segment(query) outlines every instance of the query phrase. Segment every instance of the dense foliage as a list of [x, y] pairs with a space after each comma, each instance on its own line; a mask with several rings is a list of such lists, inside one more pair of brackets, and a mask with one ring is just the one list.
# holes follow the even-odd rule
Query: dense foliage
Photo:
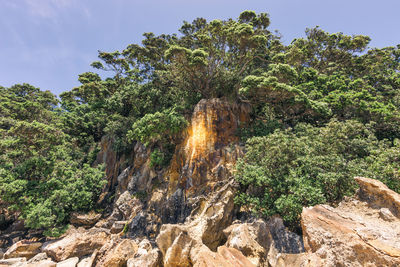
[[330, 34], [317, 27], [306, 31], [306, 37], [295, 39], [288, 46], [282, 43], [278, 34], [268, 30], [270, 22], [268, 14], [244, 10], [237, 19], [207, 21], [201, 17], [190, 23], [185, 21], [177, 34], [156, 36], [152, 33], [145, 33], [141, 44], [130, 44], [123, 51], [99, 52], [99, 60], [91, 64], [97, 70], [111, 72], [110, 78], [102, 79], [98, 73], [86, 72], [78, 76], [81, 85], [61, 94], [59, 100], [52, 94], [25, 84], [0, 89], [0, 186], [1, 200], [20, 213], [27, 226], [46, 229], [49, 234], [55, 234], [66, 223], [71, 211], [92, 209], [102, 188], [103, 171], [94, 162], [101, 138], [108, 136], [118, 154], [129, 153], [137, 141], [145, 144], [151, 151], [151, 166], [157, 169], [167, 166], [183, 129], [187, 126], [193, 107], [202, 98], [223, 97], [231, 101], [248, 102], [252, 105], [251, 123], [237, 132], [246, 143], [247, 153], [237, 166], [236, 178], [241, 186], [236, 202], [263, 217], [279, 212], [288, 222], [297, 222], [302, 206], [338, 201], [345, 195], [354, 192], [353, 175], [365, 175], [382, 180], [395, 191], [400, 191], [399, 173], [400, 97], [400, 47], [368, 48], [370, 38], [362, 35], [348, 36], [341, 33]]
[[13, 86], [9, 88], [0, 87], [0, 134], [1, 138], [0, 143], [0, 184], [1, 200], [10, 203], [10, 208], [20, 212], [20, 217], [24, 219], [27, 227], [47, 229], [48, 234], [57, 235], [67, 220], [70, 212], [81, 210], [88, 210], [92, 208], [101, 189], [104, 176], [101, 166], [93, 167], [81, 161], [82, 156], [71, 142], [70, 138], [63, 130], [63, 126], [56, 108], [57, 101], [54, 95], [48, 91], [44, 92], [28, 84]]

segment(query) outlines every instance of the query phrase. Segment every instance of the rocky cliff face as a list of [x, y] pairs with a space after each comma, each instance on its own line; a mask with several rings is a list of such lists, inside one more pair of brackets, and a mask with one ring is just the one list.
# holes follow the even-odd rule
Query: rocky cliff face
[[[302, 215], [303, 237], [289, 231], [279, 217], [272, 217], [268, 221], [249, 217], [241, 221], [233, 201], [236, 188], [231, 175], [236, 161], [243, 153], [243, 148], [239, 143], [236, 134], [237, 128], [249, 121], [249, 109], [247, 105], [234, 103], [221, 99], [201, 100], [194, 110], [190, 125], [177, 146], [170, 164], [166, 169], [155, 169], [150, 166], [150, 151], [137, 142], [129, 155], [119, 155], [112, 150], [112, 139], [103, 138], [96, 163], [106, 163], [107, 185], [100, 200], [104, 203], [111, 200], [111, 205], [102, 215], [92, 212], [88, 214], [73, 213], [71, 217], [71, 228], [58, 240], [42, 240], [21, 235], [16, 238], [9, 238], [4, 252], [0, 251], [0, 266], [109, 266], [318, 266], [400, 266], [400, 196], [375, 180], [363, 178], [356, 178], [361, 188], [357, 196], [345, 200], [336, 207], [321, 205], [304, 209]], [[10, 235], [14, 232], [8, 228]]]

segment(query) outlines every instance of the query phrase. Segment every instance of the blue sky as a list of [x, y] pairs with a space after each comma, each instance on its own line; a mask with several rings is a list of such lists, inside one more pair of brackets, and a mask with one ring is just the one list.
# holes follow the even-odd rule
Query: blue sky
[[246, 0], [201, 0], [195, 1], [185, 0], [12, 0], [0, 0], [0, 85], [8, 87], [14, 84], [26, 82], [45, 90], [50, 90], [55, 94], [71, 89], [80, 84], [77, 80], [78, 74], [93, 70], [89, 64], [97, 59], [97, 50], [108, 51], [121, 50], [131, 43], [141, 42], [142, 32], [167, 33], [176, 33], [183, 20], [191, 21], [197, 17], [203, 17], [209, 20], [217, 18], [235, 18], [245, 9], [269, 13], [272, 21], [270, 28], [279, 30], [285, 43], [289, 43], [294, 38], [304, 35], [304, 28], [318, 26], [329, 32], [342, 32], [346, 34], [365, 34], [372, 38], [371, 47], [382, 47], [400, 44], [400, 0], [330, 0]]

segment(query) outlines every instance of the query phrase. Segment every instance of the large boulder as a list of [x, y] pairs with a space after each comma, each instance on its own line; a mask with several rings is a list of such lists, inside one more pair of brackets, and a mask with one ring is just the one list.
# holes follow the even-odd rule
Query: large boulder
[[162, 225], [160, 232], [156, 240], [158, 246], [164, 257], [164, 266], [190, 266], [196, 262], [197, 250], [213, 252], [225, 241], [224, 229], [231, 224], [234, 206], [233, 199], [233, 190], [231, 181], [223, 186], [213, 194], [210, 194], [208, 199], [203, 199], [196, 209], [193, 210], [191, 216], [187, 218], [185, 224], [166, 224]]
[[213, 252], [205, 247], [203, 247], [198, 251], [197, 251], [195, 256], [193, 256], [194, 262], [193, 267], [230, 267], [234, 266], [241, 267], [255, 267], [257, 266], [247, 259], [241, 252], [236, 249], [232, 248], [228, 248], [224, 246], [219, 246], [217, 252]]
[[129, 259], [127, 263], [127, 267], [157, 267], [161, 266], [162, 262], [162, 256], [160, 250], [157, 248], [152, 248], [152, 245], [146, 238], [139, 243], [139, 246], [137, 252], [134, 257], [134, 258]]
[[40, 253], [40, 248], [41, 250], [42, 243], [38, 242], [33, 242], [26, 240], [21, 240], [12, 245], [4, 254], [4, 258], [6, 259], [11, 258], [15, 258], [24, 257], [28, 259], [33, 258], [36, 254]]
[[96, 259], [95, 267], [119, 267], [126, 266], [128, 259], [132, 258], [136, 253], [138, 249], [136, 242], [130, 239], [115, 239], [117, 240], [112, 240], [106, 244], [100, 249]]
[[285, 227], [281, 218], [275, 215], [266, 222], [260, 219], [250, 222], [236, 222], [224, 230], [227, 239], [225, 246], [237, 249], [241, 252], [254, 264], [258, 266], [279, 266], [278, 262], [286, 261], [289, 258], [296, 258], [305, 250], [300, 236], [290, 231]]
[[99, 249], [106, 243], [111, 239], [108, 233], [99, 229], [91, 229], [86, 231], [82, 228], [76, 230], [72, 230], [66, 234], [66, 236], [62, 239], [45, 244], [42, 249], [46, 253], [57, 262], [65, 260], [72, 257], [80, 257], [92, 254], [94, 250]]
[[76, 226], [82, 226], [86, 228], [92, 227], [101, 217], [101, 214], [97, 213], [96, 213], [92, 211], [86, 214], [83, 213], [73, 212], [70, 217], [70, 223]]
[[[360, 185], [359, 199], [350, 198], [341, 202], [338, 207], [334, 208], [327, 205], [320, 205], [310, 208], [304, 208], [302, 214], [302, 226], [304, 238], [304, 244], [308, 253], [312, 253], [314, 262], [319, 260], [322, 266], [400, 266], [400, 244], [399, 240], [400, 232], [400, 219], [397, 217], [400, 200], [399, 195], [389, 189], [382, 183], [376, 180], [358, 177], [356, 180]], [[387, 220], [382, 215], [382, 208], [386, 216], [388, 210], [392, 213], [391, 220]]]

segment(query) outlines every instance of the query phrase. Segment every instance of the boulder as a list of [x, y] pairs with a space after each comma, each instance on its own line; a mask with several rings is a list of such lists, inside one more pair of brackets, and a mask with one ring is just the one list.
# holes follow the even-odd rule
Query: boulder
[[0, 267], [6, 266], [10, 266], [20, 264], [26, 262], [26, 258], [24, 257], [20, 258], [14, 258], [4, 259], [0, 259]]
[[116, 234], [122, 232], [127, 225], [128, 221], [115, 221], [112, 226], [110, 230], [110, 231], [112, 234]]
[[241, 252], [236, 249], [232, 248], [228, 248], [224, 246], [219, 246], [217, 252], [218, 253], [213, 252], [207, 248], [203, 247], [198, 251], [196, 256], [194, 256], [194, 262], [193, 267], [230, 267], [234, 266], [241, 267], [255, 267], [257, 266], [247, 259]]
[[33, 242], [26, 240], [21, 240], [12, 245], [4, 254], [4, 258], [6, 259], [11, 258], [17, 258], [24, 257], [28, 259], [32, 258], [34, 256], [39, 253], [40, 253], [40, 249], [42, 245], [42, 243], [38, 242]]
[[160, 250], [156, 248], [147, 250], [148, 251], [143, 251], [142, 252], [140, 248], [139, 249], [134, 258], [129, 259], [127, 263], [127, 267], [145, 267], [143, 266], [150, 267], [157, 267], [161, 266], [162, 260], [162, 256]]
[[267, 256], [268, 251], [272, 240], [269, 230], [266, 223], [261, 220], [251, 223], [243, 223], [233, 224], [223, 231], [227, 239], [225, 246], [227, 247], [234, 248], [242, 252], [251, 262], [257, 266], [262, 266]]
[[96, 259], [98, 253], [98, 249], [97, 251], [96, 249], [90, 257], [86, 257], [81, 260], [78, 264], [77, 267], [92, 267]]
[[57, 263], [56, 267], [76, 267], [77, 263], [78, 265], [79, 259], [78, 257], [74, 257]]
[[76, 226], [82, 226], [86, 228], [92, 227], [92, 226], [98, 222], [101, 217], [101, 214], [93, 212], [92, 212], [85, 214], [75, 212], [71, 214], [70, 219], [70, 223]]
[[103, 245], [109, 241], [110, 237], [107, 233], [99, 229], [92, 229], [85, 231], [84, 229], [80, 229], [74, 232], [68, 234], [63, 238], [59, 240], [45, 244], [42, 249], [46, 253], [57, 262], [65, 260], [72, 257], [80, 257], [92, 254], [96, 249], [100, 249]]
[[115, 240], [112, 240], [103, 246], [100, 250], [97, 257], [95, 265], [97, 267], [119, 267], [126, 266], [128, 259], [133, 258], [136, 253], [138, 249], [137, 245], [134, 240], [128, 239], [119, 239]]
[[382, 217], [382, 208], [388, 209], [391, 213], [396, 214], [398, 207], [400, 196], [389, 189], [381, 182], [371, 179], [357, 177], [356, 181], [360, 184], [359, 199], [348, 198], [343, 201], [335, 208], [325, 205], [319, 205], [309, 208], [304, 208], [301, 217], [302, 228], [305, 248], [315, 262], [320, 261], [321, 265], [326, 266], [342, 266], [348, 264], [352, 266], [400, 266], [400, 219], [394, 216], [389, 220]]

